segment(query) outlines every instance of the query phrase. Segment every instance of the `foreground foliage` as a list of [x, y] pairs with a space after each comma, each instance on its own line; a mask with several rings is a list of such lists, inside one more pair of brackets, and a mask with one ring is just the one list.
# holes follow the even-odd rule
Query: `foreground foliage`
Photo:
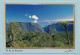
[[66, 34], [63, 30], [63, 33], [62, 31], [60, 32], [56, 31], [54, 34], [54, 32], [49, 34], [50, 33], [42, 32], [37, 32], [39, 31], [31, 32], [27, 32], [27, 33], [22, 29], [21, 28], [19, 23], [15, 21], [11, 23], [6, 31], [6, 47], [72, 47], [73, 45], [73, 32], [72, 31], [70, 32], [69, 30], [68, 34], [70, 38], [71, 43], [70, 46], [68, 46]]

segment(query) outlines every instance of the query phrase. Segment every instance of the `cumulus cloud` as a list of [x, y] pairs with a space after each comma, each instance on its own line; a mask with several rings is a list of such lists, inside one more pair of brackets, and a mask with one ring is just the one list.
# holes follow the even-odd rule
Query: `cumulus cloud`
[[32, 18], [36, 20], [38, 20], [38, 17], [36, 15], [32, 15]]
[[28, 17], [31, 18], [36, 19], [32, 22], [34, 23], [37, 23], [38, 17], [35, 15], [30, 16]]
[[27, 13], [24, 15], [27, 16], [30, 18], [34, 19], [33, 23], [37, 23], [38, 17], [36, 15], [32, 15], [31, 17], [31, 15], [27, 15]]

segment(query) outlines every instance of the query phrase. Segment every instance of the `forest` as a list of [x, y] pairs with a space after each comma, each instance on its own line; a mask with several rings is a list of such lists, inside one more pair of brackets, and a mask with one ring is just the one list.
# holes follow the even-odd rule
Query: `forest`
[[[69, 31], [67, 27], [70, 23], [71, 24], [73, 25], [73, 23], [69, 22], [58, 22], [60, 26], [63, 26], [61, 27], [65, 29], [65, 31], [58, 31], [54, 29], [57, 29], [53, 27], [55, 26], [50, 26], [48, 32], [44, 31], [44, 29], [43, 28], [41, 29], [40, 27], [36, 28], [30, 29], [30, 31], [27, 30], [26, 32], [25, 29], [21, 27], [20, 23], [16, 21], [12, 21], [14, 22], [8, 23], [8, 27], [6, 29], [6, 47], [71, 47], [69, 48], [73, 47], [73, 31]], [[24, 23], [23, 25], [25, 26]], [[27, 24], [26, 26], [28, 27]], [[43, 31], [39, 31], [42, 30], [43, 30]], [[35, 25], [37, 25], [36, 23]]]

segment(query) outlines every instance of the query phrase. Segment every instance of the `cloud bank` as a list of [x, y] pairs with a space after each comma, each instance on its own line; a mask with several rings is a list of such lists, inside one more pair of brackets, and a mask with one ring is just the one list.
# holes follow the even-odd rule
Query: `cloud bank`
[[60, 19], [54, 20], [60, 22], [70, 21], [74, 21], [74, 19], [72, 18], [68, 19]]
[[74, 19], [73, 18], [70, 18], [66, 19], [60, 19], [52, 20], [48, 20], [38, 21], [41, 22], [49, 22], [47, 23], [56, 22], [63, 22], [70, 21], [74, 21]]

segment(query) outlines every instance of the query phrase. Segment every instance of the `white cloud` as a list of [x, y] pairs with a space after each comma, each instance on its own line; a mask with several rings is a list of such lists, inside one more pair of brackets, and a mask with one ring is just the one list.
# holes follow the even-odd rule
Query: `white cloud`
[[41, 22], [51, 22], [51, 20], [41, 20], [43, 21], [38, 21]]
[[37, 23], [37, 20], [36, 20], [32, 23]]
[[29, 18], [34, 19], [36, 19], [32, 22], [35, 23], [37, 23], [38, 17], [36, 15], [32, 15], [31, 17], [31, 15], [27, 15], [27, 14], [26, 12], [25, 16], [29, 16]]
[[31, 16], [28, 17], [31, 18]]
[[35, 15], [33, 15], [32, 18], [36, 20], [38, 20], [38, 17]]
[[37, 23], [38, 17], [36, 15], [32, 15], [32, 18], [30, 15], [29, 19], [30, 18], [36, 19], [32, 22], [34, 23]]
[[68, 19], [58, 19], [53, 21], [59, 21], [57, 22], [63, 21], [61, 22], [70, 21], [74, 21], [74, 19], [72, 18]]
[[49, 22], [47, 23], [56, 22], [63, 22], [70, 21], [74, 21], [74, 19], [73, 18], [70, 18], [66, 19], [60, 19], [52, 20], [48, 20], [38, 21], [41, 22]]

